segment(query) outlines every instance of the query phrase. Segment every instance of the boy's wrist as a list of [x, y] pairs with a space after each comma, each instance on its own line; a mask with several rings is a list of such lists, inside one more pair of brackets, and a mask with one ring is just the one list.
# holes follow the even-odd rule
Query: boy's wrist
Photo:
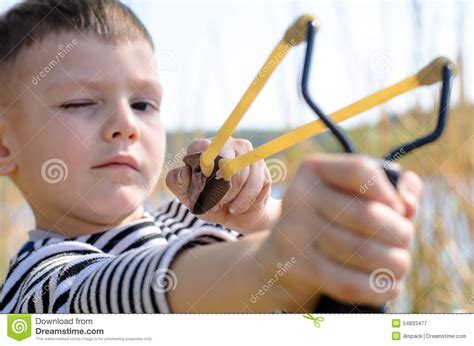
[[255, 274], [257, 282], [256, 286], [260, 288], [256, 292], [255, 297], [265, 298], [266, 304], [272, 307], [271, 311], [280, 311], [282, 310], [287, 312], [296, 311], [297, 307], [293, 306], [294, 301], [291, 297], [289, 292], [282, 287], [282, 282], [280, 282], [283, 276], [278, 272], [282, 270], [283, 264], [275, 250], [275, 246], [271, 242], [270, 238], [272, 230], [265, 232], [266, 236], [260, 239], [258, 245], [253, 248], [252, 256], [256, 259]]
[[224, 217], [215, 217], [212, 215], [205, 214], [199, 218], [209, 222], [217, 223], [223, 226], [246, 235], [257, 232], [270, 230], [276, 223], [281, 216], [282, 202], [281, 200], [270, 197], [260, 209], [254, 209], [244, 214], [240, 214], [234, 215], [229, 213]]
[[281, 199], [277, 199], [270, 197], [263, 206], [260, 218], [253, 226], [251, 231], [254, 232], [260, 231], [269, 230], [273, 227], [280, 217], [281, 215], [282, 201]]
[[280, 199], [276, 199], [272, 197], [270, 197], [265, 204], [264, 208], [265, 208], [266, 213], [267, 217], [266, 224], [262, 226], [262, 229], [271, 229], [275, 224], [277, 222], [281, 215], [282, 205], [282, 200]]

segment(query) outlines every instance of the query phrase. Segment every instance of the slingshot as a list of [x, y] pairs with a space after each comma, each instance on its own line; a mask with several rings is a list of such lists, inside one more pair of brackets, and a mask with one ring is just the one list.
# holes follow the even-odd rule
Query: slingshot
[[[392, 161], [417, 148], [433, 141], [441, 135], [445, 126], [449, 97], [450, 81], [453, 74], [454, 65], [447, 58], [441, 57], [436, 59], [418, 72], [401, 81], [367, 96], [333, 113], [329, 117], [325, 115], [311, 98], [308, 91], [308, 80], [315, 33], [318, 27], [318, 23], [313, 16], [305, 15], [299, 18], [286, 32], [283, 38], [277, 45], [237, 105], [219, 130], [209, 146], [204, 152], [187, 155], [183, 161], [192, 168], [192, 179], [189, 193], [193, 214], [203, 214], [217, 204], [230, 187], [230, 180], [232, 176], [242, 169], [258, 161], [269, 157], [320, 133], [328, 128], [336, 137], [340, 141], [346, 152], [355, 152], [355, 147], [347, 136], [338, 128], [336, 124], [383, 103], [397, 96], [420, 86], [431, 85], [443, 79], [442, 93], [438, 123], [434, 132], [396, 148], [384, 157], [388, 161]], [[245, 154], [233, 159], [222, 159], [218, 154], [235, 129], [246, 112], [278, 65], [292, 47], [300, 43], [306, 39], [308, 41], [305, 58], [302, 81], [302, 88], [304, 99], [320, 119], [316, 120], [292, 130], [283, 135], [272, 140]], [[219, 169], [223, 179], [215, 179], [215, 174]], [[383, 165], [388, 170], [387, 165]]]
[[[192, 173], [191, 183], [188, 192], [192, 214], [203, 214], [216, 205], [230, 188], [231, 177], [242, 169], [258, 161], [269, 157], [320, 133], [328, 128], [336, 137], [347, 153], [355, 153], [356, 149], [352, 142], [336, 124], [385, 102], [397, 96], [421, 86], [426, 86], [442, 81], [441, 94], [437, 125], [433, 131], [398, 147], [387, 153], [382, 161], [382, 167], [393, 186], [396, 187], [399, 173], [392, 162], [411, 151], [436, 140], [442, 133], [445, 127], [448, 109], [451, 81], [454, 74], [454, 64], [447, 58], [439, 57], [416, 73], [390, 86], [375, 92], [327, 116], [318, 106], [311, 97], [308, 90], [308, 83], [314, 39], [319, 23], [311, 15], [303, 15], [288, 29], [238, 103], [218, 132], [207, 149], [202, 153], [188, 154], [183, 161], [191, 167]], [[218, 155], [224, 145], [273, 72], [291, 48], [307, 39], [307, 44], [301, 85], [303, 96], [306, 102], [319, 118], [305, 125], [296, 128], [268, 142], [245, 154], [232, 159], [224, 159]], [[385, 308], [373, 308], [343, 304], [323, 296], [320, 300], [316, 312], [383, 312]], [[222, 175], [222, 179], [216, 179], [217, 170]]]
[[[365, 98], [350, 105], [342, 110], [352, 107], [361, 112], [387, 100], [419, 86], [432, 84], [442, 80], [441, 93], [437, 124], [434, 130], [411, 141], [397, 147], [386, 154], [381, 162], [383, 170], [392, 184], [396, 189], [400, 171], [392, 163], [404, 155], [439, 138], [443, 132], [446, 124], [452, 78], [454, 74], [454, 64], [447, 58], [439, 57], [415, 74], [387, 88], [381, 90]], [[324, 114], [311, 97], [308, 90], [308, 81], [310, 70], [314, 38], [317, 27], [309, 23], [307, 31], [307, 47], [305, 57], [301, 87], [303, 96], [308, 105], [319, 117], [340, 142], [346, 153], [355, 153], [356, 149], [352, 142], [330, 118]], [[315, 309], [319, 313], [385, 313], [385, 307], [372, 307], [360, 305], [355, 305], [338, 302], [327, 296], [321, 296]]]

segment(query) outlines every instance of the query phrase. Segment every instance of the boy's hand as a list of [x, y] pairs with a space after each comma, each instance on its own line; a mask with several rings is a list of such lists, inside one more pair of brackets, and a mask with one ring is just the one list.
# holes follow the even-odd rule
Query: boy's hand
[[414, 227], [411, 221], [416, 211], [416, 206], [422, 193], [423, 184], [418, 176], [412, 172], [402, 172], [399, 181], [399, 193], [392, 187], [377, 161], [358, 155], [338, 155], [316, 154], [307, 159], [301, 166], [283, 198], [282, 217], [256, 252], [257, 260], [260, 264], [262, 285], [274, 278], [279, 264], [291, 263], [279, 278], [277, 284], [272, 286], [269, 292], [284, 310], [313, 312], [318, 295], [325, 294], [339, 301], [380, 307], [400, 293], [400, 281], [410, 268], [411, 258], [408, 249], [414, 233]]
[[[270, 198], [271, 186], [271, 175], [263, 159], [249, 166], [243, 169], [231, 178], [232, 187], [216, 206], [200, 217], [209, 222], [218, 223], [230, 228], [246, 233], [269, 228], [279, 215], [280, 207], [280, 202]], [[168, 187], [185, 206], [190, 207], [187, 193], [191, 179], [191, 169], [186, 165], [170, 171], [165, 179]], [[253, 149], [252, 145], [249, 141], [242, 139], [236, 139], [231, 137], [227, 142], [219, 154], [227, 160], [244, 154]], [[195, 139], [187, 149], [187, 154], [199, 152], [204, 152], [211, 142], [209, 139]]]

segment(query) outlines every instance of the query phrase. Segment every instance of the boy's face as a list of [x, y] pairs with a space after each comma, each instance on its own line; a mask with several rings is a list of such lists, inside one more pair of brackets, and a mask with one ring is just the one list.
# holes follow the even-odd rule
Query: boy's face
[[[114, 44], [105, 42], [93, 35], [82, 36], [75, 33], [63, 33], [58, 35], [49, 35], [39, 43], [23, 51], [19, 56], [15, 68], [18, 86], [16, 94], [17, 100], [8, 113], [8, 129], [3, 135], [3, 152], [7, 148], [10, 153], [14, 169], [9, 175], [26, 197], [34, 211], [38, 227], [68, 233], [77, 231], [84, 225], [119, 225], [127, 218], [137, 218], [141, 216], [141, 206], [155, 185], [162, 168], [165, 149], [165, 134], [160, 119], [161, 88], [152, 64], [153, 52], [148, 42], [141, 40]], [[135, 163], [135, 168], [125, 164], [114, 164], [103, 167], [96, 167], [120, 154], [130, 155]]]

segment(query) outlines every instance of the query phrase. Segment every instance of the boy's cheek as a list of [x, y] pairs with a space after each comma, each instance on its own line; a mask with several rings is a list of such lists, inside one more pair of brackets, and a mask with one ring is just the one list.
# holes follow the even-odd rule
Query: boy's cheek
[[157, 180], [162, 176], [166, 176], [167, 171], [180, 160], [178, 153], [172, 153], [166, 154], [166, 135], [164, 130], [161, 126], [157, 126], [148, 130], [142, 134], [142, 141], [141, 150], [139, 154], [139, 159], [142, 163], [145, 179], [150, 180]]

